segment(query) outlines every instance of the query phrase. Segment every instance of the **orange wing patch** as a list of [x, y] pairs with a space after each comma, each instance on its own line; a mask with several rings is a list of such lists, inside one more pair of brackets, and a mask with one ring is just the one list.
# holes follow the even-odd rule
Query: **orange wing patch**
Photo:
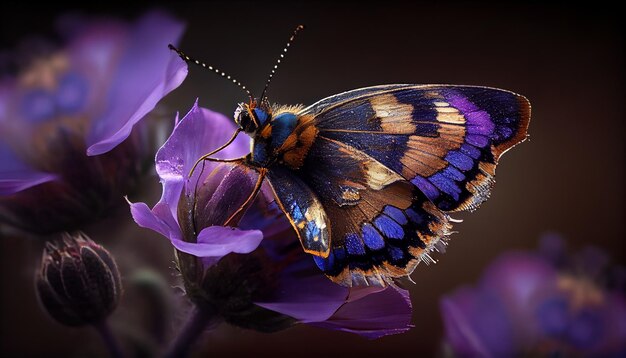
[[412, 116], [413, 106], [410, 104], [404, 104], [399, 102], [393, 94], [384, 94], [382, 95], [373, 97], [369, 99], [371, 105], [376, 115], [376, 119], [380, 120], [380, 125], [384, 132], [388, 133], [405, 134], [412, 134], [416, 131], [416, 126], [412, 121]]
[[287, 138], [281, 147], [278, 148], [277, 155], [282, 154], [283, 161], [288, 166], [293, 169], [301, 168], [305, 159], [319, 132], [314, 123], [313, 116], [309, 115], [303, 115], [298, 118], [298, 123], [295, 129]]

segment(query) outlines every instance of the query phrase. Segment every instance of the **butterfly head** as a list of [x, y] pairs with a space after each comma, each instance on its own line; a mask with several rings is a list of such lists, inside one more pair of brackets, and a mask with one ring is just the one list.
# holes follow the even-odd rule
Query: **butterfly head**
[[247, 87], [231, 76], [213, 66], [192, 58], [182, 51], [170, 44], [168, 47], [175, 52], [187, 63], [193, 63], [221, 75], [224, 78], [230, 81], [239, 87], [249, 96], [249, 103], [240, 103], [235, 111], [234, 120], [240, 129], [250, 135], [253, 135], [260, 128], [272, 118], [272, 109], [269, 103], [267, 92], [271, 81], [276, 72], [278, 66], [285, 57], [287, 51], [299, 31], [303, 29], [304, 25], [298, 25], [292, 34], [287, 44], [273, 68], [267, 80], [259, 100], [253, 96]]
[[254, 103], [250, 104], [244, 103], [240, 103], [235, 111], [234, 116], [235, 123], [238, 125], [241, 130], [248, 134], [253, 134], [269, 120], [271, 116], [269, 110], [267, 110], [262, 107], [257, 107]]

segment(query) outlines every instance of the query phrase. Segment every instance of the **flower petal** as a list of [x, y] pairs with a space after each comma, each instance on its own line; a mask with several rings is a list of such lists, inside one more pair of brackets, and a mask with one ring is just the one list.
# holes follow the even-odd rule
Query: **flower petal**
[[[231, 137], [235, 130], [233, 121], [220, 114], [198, 107], [197, 101], [192, 108], [177, 124], [171, 135], [157, 153], [156, 158], [156, 169], [163, 185], [163, 196], [161, 200], [170, 204], [172, 215], [176, 216], [176, 206], [188, 175], [192, 167], [198, 158], [223, 144]], [[248, 152], [250, 140], [247, 136], [241, 135], [233, 144], [222, 151], [215, 157], [230, 158], [240, 156]], [[205, 162], [203, 173], [207, 175], [215, 168], [216, 164], [211, 162]], [[200, 175], [201, 169], [194, 173], [194, 179], [189, 182], [194, 183]]]
[[[243, 228], [257, 228], [263, 230], [265, 238], [260, 246], [272, 261], [282, 269], [277, 281], [278, 287], [266, 296], [255, 298], [255, 304], [270, 310], [293, 317], [302, 322], [315, 322], [327, 320], [346, 302], [349, 292], [347, 288], [335, 284], [323, 275], [308, 255], [304, 253], [298, 245], [294, 246], [297, 241], [296, 235], [285, 216], [275, 203], [270, 204], [265, 202], [263, 196], [258, 196], [259, 204], [265, 209], [248, 211], [241, 222]], [[282, 268], [283, 263], [289, 263], [286, 267]]]
[[196, 190], [196, 224], [199, 229], [215, 225], [224, 225], [228, 218], [243, 206], [248, 197], [253, 191], [258, 177], [258, 173], [240, 165], [234, 166], [220, 163], [214, 171], [209, 175], [201, 186]]
[[86, 115], [92, 118], [101, 114], [103, 109], [102, 104], [108, 96], [108, 92], [125, 49], [128, 45], [130, 25], [110, 18], [91, 18], [78, 16], [71, 19], [72, 24], [68, 25], [66, 20], [61, 19], [57, 25], [68, 40], [67, 53], [71, 68], [86, 79], [88, 90], [86, 94]]
[[4, 143], [0, 141], [0, 196], [5, 196], [13, 194], [37, 185], [54, 180], [58, 177], [54, 174], [37, 171], [29, 166], [17, 157], [13, 151]]
[[168, 206], [163, 203], [158, 203], [151, 211], [146, 204], [141, 202], [135, 203], [128, 202], [130, 206], [132, 216], [134, 220], [139, 226], [150, 229], [159, 233], [172, 241], [180, 241], [182, 236], [178, 225], [171, 213]]
[[319, 272], [311, 260], [302, 254], [302, 260], [294, 260], [293, 264], [289, 265], [282, 274], [281, 279], [273, 297], [256, 301], [255, 304], [270, 310], [293, 317], [304, 323], [325, 321], [335, 313], [346, 301], [348, 294], [348, 289], [335, 284]]
[[102, 116], [95, 119], [87, 139], [88, 146], [87, 155], [98, 155], [109, 151], [129, 136], [133, 126], [155, 107], [158, 102], [167, 94], [181, 84], [187, 74], [187, 64], [175, 54], [167, 49], [168, 43], [176, 43], [182, 34], [184, 25], [163, 14], [155, 12], [144, 16], [139, 22], [120, 61], [118, 69], [115, 74], [108, 95], [108, 106]]
[[[161, 178], [176, 176], [186, 178], [192, 167], [201, 156], [215, 149], [226, 142], [235, 131], [236, 127], [233, 121], [221, 114], [199, 107], [197, 101], [193, 107], [179, 122], [170, 137], [162, 147], [157, 154], [157, 172]], [[230, 158], [242, 156], [249, 152], [250, 138], [241, 134], [235, 142], [214, 156], [218, 158]], [[208, 163], [205, 172], [209, 172], [213, 169], [209, 167], [213, 163]]]
[[389, 286], [383, 290], [366, 288], [352, 288], [348, 302], [327, 320], [310, 324], [324, 328], [354, 333], [370, 339], [375, 339], [387, 335], [403, 333], [411, 328], [412, 307], [408, 291], [394, 286]]
[[263, 238], [262, 232], [258, 230], [240, 230], [232, 227], [214, 226], [206, 228], [199, 233], [197, 243], [185, 242], [181, 240], [172, 240], [172, 244], [180, 251], [202, 258], [208, 257], [215, 258], [219, 258], [231, 253], [237, 253], [244, 254], [249, 253], [255, 250], [261, 242]]

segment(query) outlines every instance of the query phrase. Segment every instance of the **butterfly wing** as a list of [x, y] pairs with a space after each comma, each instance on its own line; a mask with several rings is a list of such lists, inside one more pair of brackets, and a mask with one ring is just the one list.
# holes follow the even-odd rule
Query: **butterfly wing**
[[268, 177], [280, 205], [294, 226], [306, 251], [312, 254], [319, 267], [334, 281], [347, 286], [360, 285], [385, 285], [389, 278], [405, 276], [411, 273], [420, 261], [429, 259], [428, 253], [448, 234], [450, 227], [447, 211], [473, 209], [487, 197], [498, 158], [508, 149], [525, 138], [530, 114], [529, 102], [523, 97], [506, 91], [481, 87], [432, 85], [388, 85], [355, 90], [330, 97], [300, 111], [298, 115], [313, 119], [318, 135], [297, 171], [277, 164], [269, 170]]
[[499, 157], [508, 149], [525, 139], [530, 118], [530, 105], [525, 97], [507, 91], [485, 87], [440, 85], [387, 85], [354, 90], [324, 99], [301, 111], [300, 115], [313, 115], [320, 138], [328, 138], [348, 145], [370, 156], [415, 185], [441, 210], [450, 211], [473, 209], [488, 198]]
[[[427, 258], [428, 253], [440, 239], [446, 236], [449, 228], [448, 217], [434, 206], [414, 185], [366, 154], [338, 141], [325, 138], [319, 138], [309, 151], [302, 167], [297, 172], [281, 166], [272, 167], [268, 178], [283, 209], [304, 238], [303, 245], [312, 236], [297, 228], [311, 225], [315, 228], [322, 226], [330, 235], [330, 249], [326, 255], [312, 253], [318, 265], [332, 280], [345, 286], [362, 285], [385, 286], [387, 278], [405, 276], [411, 273], [419, 261]], [[315, 199], [315, 204], [307, 205], [317, 212], [324, 212], [325, 225], [316, 224], [311, 214], [308, 219], [301, 219], [302, 203], [313, 200], [299, 200], [301, 196]]]
[[329, 222], [324, 209], [316, 194], [312, 191], [308, 185], [304, 182], [289, 169], [281, 165], [275, 165], [267, 172], [267, 180], [274, 193], [277, 203], [281, 209], [286, 215], [293, 227], [302, 245], [305, 252], [322, 257], [328, 257], [330, 250], [330, 231], [327, 226]]

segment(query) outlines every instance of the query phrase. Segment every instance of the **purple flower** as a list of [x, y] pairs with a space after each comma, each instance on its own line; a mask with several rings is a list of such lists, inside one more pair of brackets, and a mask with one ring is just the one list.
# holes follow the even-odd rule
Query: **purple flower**
[[150, 12], [133, 24], [107, 19], [68, 18], [60, 22], [61, 33], [67, 40], [62, 48], [37, 51], [17, 56], [22, 67], [16, 75], [3, 74], [0, 78], [0, 220], [27, 231], [44, 234], [77, 228], [112, 206], [123, 202], [123, 195], [133, 188], [138, 175], [147, 169], [147, 160], [153, 153], [153, 126], [140, 120], [148, 116], [160, 100], [183, 81], [187, 73], [187, 65], [167, 48], [168, 43], [176, 43], [183, 31], [183, 24], [163, 13]]
[[608, 257], [598, 248], [587, 248], [575, 255], [568, 255], [565, 251], [565, 245], [560, 237], [552, 235], [543, 238], [540, 252], [511, 252], [503, 254], [489, 266], [476, 286], [461, 288], [441, 300], [440, 305], [446, 332], [446, 341], [455, 353], [462, 356], [513, 356], [521, 353], [548, 355], [591, 355], [612, 356], [626, 353], [626, 302], [622, 291], [601, 284], [611, 277], [607, 274]]
[[[235, 130], [234, 122], [217, 113], [201, 108], [196, 104], [182, 120], [178, 121], [172, 134], [156, 155], [156, 165], [163, 187], [163, 193], [159, 202], [151, 209], [144, 203], [131, 203], [131, 212], [138, 225], [157, 231], [168, 238], [176, 249], [178, 266], [183, 278], [187, 295], [197, 306], [208, 306], [227, 322], [243, 327], [264, 331], [275, 331], [299, 322], [325, 328], [356, 333], [369, 338], [404, 332], [410, 328], [411, 306], [407, 291], [394, 286], [383, 288], [357, 288], [349, 289], [336, 285], [322, 275], [312, 259], [303, 252], [292, 228], [269, 194], [263, 190], [253, 205], [242, 217], [237, 228], [222, 226], [244, 202], [252, 190], [258, 178], [257, 173], [242, 166], [209, 162], [199, 165], [190, 179], [188, 175], [196, 160], [228, 140]], [[219, 158], [235, 158], [249, 153], [250, 140], [240, 136], [233, 144], [219, 153]]]

